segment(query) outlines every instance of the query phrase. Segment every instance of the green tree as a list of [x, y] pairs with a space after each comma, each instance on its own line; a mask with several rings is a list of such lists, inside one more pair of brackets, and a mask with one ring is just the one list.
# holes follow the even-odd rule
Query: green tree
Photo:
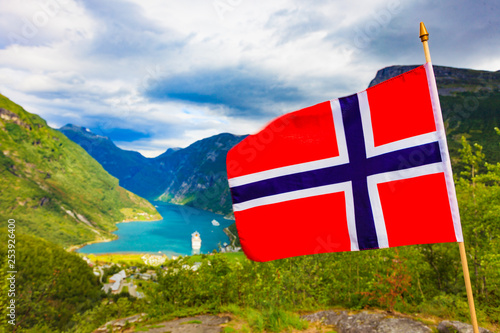
[[[457, 181], [457, 191], [465, 242], [470, 259], [469, 264], [471, 268], [471, 276], [475, 294], [479, 300], [494, 307], [499, 305], [499, 295], [497, 290], [500, 285], [499, 267], [500, 263], [500, 243], [500, 163], [494, 164], [484, 163], [484, 156], [481, 146], [476, 144], [472, 146], [466, 139], [462, 138], [461, 160], [464, 166], [464, 170]], [[496, 128], [497, 133], [500, 133]]]
[[[71, 319], [75, 313], [83, 312], [91, 308], [101, 300], [100, 286], [90, 267], [76, 254], [69, 253], [58, 246], [38, 238], [21, 234], [16, 234], [16, 325], [15, 330], [20, 331], [25, 329], [43, 326], [49, 328], [54, 332], [70, 328], [73, 324]], [[6, 253], [6, 243], [1, 243], [0, 248], [0, 253]], [[3, 255], [0, 263], [3, 267], [6, 261]], [[5, 228], [0, 231], [6, 235]]]

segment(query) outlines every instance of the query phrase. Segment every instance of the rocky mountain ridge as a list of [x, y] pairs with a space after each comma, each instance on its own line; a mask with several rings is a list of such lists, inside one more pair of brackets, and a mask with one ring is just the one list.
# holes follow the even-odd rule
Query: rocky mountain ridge
[[[481, 88], [493, 90], [496, 89], [500, 89], [500, 71], [496, 72], [440, 66], [433, 65], [435, 75], [439, 93], [442, 96], [447, 96], [457, 92], [473, 91]], [[373, 86], [377, 84], [418, 67], [420, 65], [405, 65], [403, 66], [397, 65], [383, 68], [378, 71], [374, 79], [370, 82], [369, 87]], [[469, 87], [463, 87], [465, 81]]]

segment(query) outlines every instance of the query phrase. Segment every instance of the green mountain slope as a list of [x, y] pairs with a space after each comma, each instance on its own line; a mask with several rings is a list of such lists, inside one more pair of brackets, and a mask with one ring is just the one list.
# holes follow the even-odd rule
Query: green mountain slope
[[159, 218], [159, 214], [150, 203], [118, 186], [118, 180], [111, 176], [90, 156], [79, 146], [57, 131], [50, 128], [42, 118], [29, 112], [0, 94], [0, 188], [2, 195], [0, 206], [0, 216], [3, 220], [16, 219], [19, 232], [34, 235], [64, 246], [83, 243], [94, 240], [107, 238], [111, 236], [109, 232], [115, 229], [115, 223], [127, 219], [132, 219], [147, 216], [136, 214], [145, 212], [150, 219]]
[[227, 180], [225, 160], [228, 151], [245, 137], [224, 133], [200, 140], [185, 148], [168, 149], [165, 153], [155, 158], [146, 158], [136, 152], [123, 150], [117, 147], [109, 138], [97, 135], [82, 127], [69, 124], [59, 129], [59, 130], [72, 140], [77, 143], [91, 155], [110, 173], [118, 178], [121, 186], [139, 195], [152, 200], [160, 200], [179, 204], [183, 204], [224, 214], [231, 214], [232, 206]]
[[186, 148], [169, 154], [161, 155], [155, 159], [170, 173], [169, 181], [164, 188], [160, 200], [181, 204], [186, 204], [191, 206], [224, 214], [232, 214], [232, 203], [227, 179], [226, 166], [226, 158], [227, 152], [244, 138], [244, 136], [237, 136], [227, 133], [223, 133], [218, 135], [198, 141]]
[[[33, 327], [39, 324], [45, 324], [51, 330], [40, 330], [34, 329], [30, 332], [57, 332], [68, 329], [72, 324], [72, 316], [76, 313], [86, 311], [99, 303], [102, 297], [101, 285], [89, 266], [77, 254], [69, 253], [57, 245], [32, 236], [17, 234], [15, 252], [16, 259], [15, 272], [15, 285], [16, 327], [10, 327], [17, 332], [25, 331], [21, 328]], [[1, 277], [4, 282], [10, 275], [6, 272], [14, 270], [8, 266], [7, 255], [0, 257]], [[2, 312], [2, 319], [10, 319], [5, 312], [10, 301], [6, 291], [2, 290], [0, 301]], [[7, 228], [0, 229], [1, 236], [0, 249], [3, 253], [7, 253], [7, 245], [8, 235]], [[1, 323], [8, 327], [12, 326], [0, 320], [0, 332], [4, 332]]]
[[96, 135], [86, 128], [70, 124], [58, 129], [68, 137], [68, 138], [77, 143], [83, 148], [109, 172], [113, 176], [120, 180], [120, 186], [125, 181], [133, 176], [142, 169], [150, 164], [151, 159], [146, 158], [138, 152], [123, 150], [118, 147], [107, 137]]

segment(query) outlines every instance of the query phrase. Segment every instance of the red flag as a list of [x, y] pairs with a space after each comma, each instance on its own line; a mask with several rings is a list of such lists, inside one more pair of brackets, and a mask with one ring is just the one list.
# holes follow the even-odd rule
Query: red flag
[[463, 241], [450, 162], [435, 80], [431, 63], [427, 64], [356, 94], [322, 103], [284, 115], [273, 121], [257, 134], [249, 136], [228, 152], [227, 169], [237, 227], [243, 250], [251, 260], [266, 261], [294, 256], [331, 252], [364, 250], [416, 244]]

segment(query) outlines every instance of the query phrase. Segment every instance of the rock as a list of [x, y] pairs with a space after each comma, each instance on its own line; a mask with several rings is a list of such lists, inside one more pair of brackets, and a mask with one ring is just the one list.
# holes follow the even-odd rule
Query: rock
[[312, 314], [306, 315], [301, 316], [302, 319], [312, 322], [321, 322], [327, 325], [332, 325], [337, 326], [338, 322], [342, 320], [346, 320], [348, 316], [347, 312], [345, 311], [340, 312], [332, 311], [321, 311]]
[[[220, 325], [224, 324], [230, 321], [231, 317], [225, 316], [221, 317], [213, 315], [199, 315], [199, 316], [184, 318], [165, 322], [157, 323], [153, 325], [146, 325], [143, 329], [150, 333], [217, 333], [222, 332], [222, 328]], [[142, 317], [146, 314], [142, 314], [126, 318], [111, 321], [94, 331], [94, 333], [100, 333], [109, 332], [109, 328], [114, 332], [121, 332], [127, 322], [129, 323], [140, 322]], [[126, 332], [130, 332], [127, 329]]]
[[40, 201], [39, 206], [42, 206], [50, 201], [50, 199], [46, 197], [43, 197]]
[[94, 331], [94, 333], [100, 333], [109, 332], [108, 326], [109, 328], [110, 326], [112, 330], [120, 330], [125, 326], [127, 322], [130, 323], [140, 322], [142, 318], [142, 317], [146, 315], [147, 314], [144, 313], [140, 314], [125, 318], [113, 320], [109, 322], [108, 322], [99, 328]]
[[[441, 333], [473, 333], [473, 326], [469, 324], [464, 323], [457, 321], [443, 321], [439, 323], [438, 327], [438, 331]], [[479, 330], [480, 333], [494, 333], [486, 329], [480, 327]]]
[[217, 333], [222, 332], [222, 328], [220, 325], [224, 324], [230, 321], [230, 317], [225, 316], [221, 317], [213, 315], [200, 315], [195, 317], [183, 318], [167, 322], [158, 323], [154, 326], [162, 326], [155, 328], [149, 328], [148, 333], [168, 333], [166, 332], [175, 333]]
[[319, 321], [327, 325], [334, 325], [339, 333], [424, 333], [430, 333], [431, 329], [419, 322], [408, 318], [390, 316], [378, 313], [370, 313], [366, 311], [350, 315], [345, 311], [340, 312], [334, 311], [323, 311], [312, 314], [303, 316], [300, 318], [313, 322]]
[[1, 108], [0, 109], [0, 119], [2, 119], [6, 121], [12, 122], [18, 125], [27, 129], [31, 130], [31, 126], [26, 123], [20, 119], [20, 117], [15, 113], [5, 109]]
[[353, 315], [348, 316], [345, 320], [339, 320], [338, 324], [336, 325], [340, 333], [379, 333], [378, 327], [383, 320], [385, 315], [373, 313], [363, 312]]
[[431, 329], [424, 325], [420, 322], [407, 318], [389, 318], [382, 320], [377, 329], [377, 332], [384, 333], [393, 333], [404, 332], [409, 333], [420, 332], [424, 333], [425, 332], [431, 332]]

